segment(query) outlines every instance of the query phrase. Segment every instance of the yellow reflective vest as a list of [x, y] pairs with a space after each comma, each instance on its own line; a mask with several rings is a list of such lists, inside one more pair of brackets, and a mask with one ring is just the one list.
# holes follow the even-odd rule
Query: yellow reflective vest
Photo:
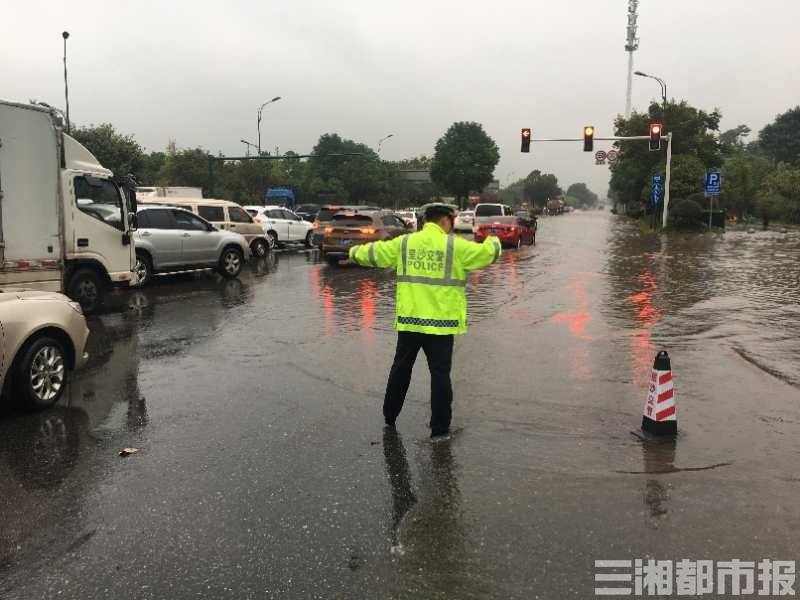
[[445, 232], [440, 226], [434, 223], [426, 223], [421, 231], [389, 240], [354, 246], [349, 251], [350, 260], [361, 266], [382, 267], [395, 267], [397, 274], [396, 309], [396, 330], [442, 335], [467, 333], [466, 275], [470, 271], [483, 268], [495, 262], [501, 254], [501, 245], [499, 239], [491, 235], [481, 244]]

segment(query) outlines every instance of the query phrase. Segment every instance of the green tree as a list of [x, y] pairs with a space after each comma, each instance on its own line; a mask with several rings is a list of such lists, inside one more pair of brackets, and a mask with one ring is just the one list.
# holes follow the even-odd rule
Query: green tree
[[442, 189], [456, 196], [462, 206], [467, 195], [472, 192], [480, 192], [492, 181], [494, 170], [499, 160], [499, 150], [495, 142], [485, 132], [480, 124], [473, 122], [455, 122], [436, 143], [434, 155], [430, 169], [432, 180]]
[[758, 196], [758, 208], [766, 229], [770, 220], [782, 220], [795, 223], [800, 223], [800, 168], [780, 162], [775, 169], [764, 178]]
[[775, 162], [783, 162], [793, 164], [800, 164], [800, 138], [797, 133], [800, 129], [800, 105], [777, 116], [774, 122], [764, 127], [759, 134], [758, 149]]
[[[577, 208], [591, 208], [597, 205], [599, 199], [597, 195], [589, 189], [585, 183], [575, 183], [570, 185], [566, 192], [567, 200], [565, 200], [568, 204]], [[574, 203], [572, 205], [569, 200], [571, 198]]]
[[722, 177], [722, 184], [720, 200], [720, 206], [741, 218], [753, 213], [757, 194], [763, 180], [770, 168], [768, 160], [761, 156], [740, 148], [725, 160], [721, 171]]
[[544, 173], [538, 170], [534, 170], [525, 178], [523, 186], [525, 198], [536, 207], [543, 207], [548, 199], [561, 195], [562, 191], [558, 184], [557, 178], [554, 174]]
[[724, 148], [740, 148], [744, 147], [743, 138], [747, 137], [752, 132], [749, 126], [741, 124], [734, 128], [727, 130], [719, 135], [719, 143]]
[[[366, 145], [342, 138], [337, 134], [323, 134], [313, 149], [313, 156], [309, 161], [309, 176], [341, 194], [341, 200], [357, 204], [372, 203], [378, 202], [383, 190], [382, 185], [385, 169], [376, 152]], [[344, 154], [358, 154], [358, 156], [340, 156]]]
[[[722, 151], [715, 134], [718, 130], [721, 115], [717, 109], [709, 113], [691, 106], [685, 101], [678, 102], [672, 101], [665, 108], [660, 104], [652, 102], [647, 113], [632, 112], [630, 118], [618, 117], [615, 123], [615, 134], [621, 136], [647, 135], [650, 122], [663, 122], [665, 132], [673, 132], [672, 155], [692, 156], [698, 159], [705, 169], [717, 168], [722, 164]], [[615, 142], [615, 146], [622, 151], [622, 157], [611, 166], [610, 190], [615, 200], [629, 206], [639, 204], [647, 188], [649, 196], [650, 183], [649, 178], [661, 162], [665, 161], [666, 143], [664, 139], [660, 152], [650, 151], [645, 141], [627, 141]]]
[[141, 146], [137, 143], [132, 135], [125, 135], [118, 133], [110, 123], [103, 123], [96, 126], [80, 127], [73, 130], [71, 135], [88, 149], [99, 161], [103, 166], [111, 170], [117, 178], [132, 174], [140, 180], [144, 161], [144, 152]]

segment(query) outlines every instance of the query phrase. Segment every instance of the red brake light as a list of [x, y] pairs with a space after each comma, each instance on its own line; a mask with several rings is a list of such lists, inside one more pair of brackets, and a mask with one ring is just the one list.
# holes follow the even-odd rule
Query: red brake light
[[319, 227], [319, 222], [316, 221], [312, 223], [312, 229], [318, 229]]
[[324, 233], [329, 234], [333, 232], [333, 227], [325, 227], [324, 229]]
[[373, 228], [362, 228], [361, 230], [360, 228], [360, 233], [370, 235], [374, 234], [376, 230]]

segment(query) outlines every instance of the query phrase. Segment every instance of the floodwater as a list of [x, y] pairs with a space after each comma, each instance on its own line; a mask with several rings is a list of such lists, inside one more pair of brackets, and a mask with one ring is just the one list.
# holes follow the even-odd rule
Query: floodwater
[[[74, 380], [57, 408], [33, 415], [9, 412], [0, 421], [0, 598], [585, 598], [594, 595], [594, 561], [614, 559], [795, 560], [798, 550], [800, 471], [800, 233], [641, 234], [634, 223], [599, 212], [542, 218], [536, 247], [506, 252], [497, 264], [470, 277], [470, 333], [457, 339], [454, 358], [454, 436], [434, 445], [427, 438], [429, 376], [421, 357], [396, 434], [382, 432], [381, 401], [394, 346], [392, 272], [328, 267], [315, 253], [285, 252], [251, 265], [238, 281], [204, 275], [164, 279], [145, 290], [116, 294], [114, 311], [91, 320], [91, 365]], [[679, 437], [673, 442], [644, 442], [629, 433], [639, 427], [652, 358], [664, 348], [671, 356], [677, 398]], [[124, 447], [140, 448], [132, 457], [116, 455]]]

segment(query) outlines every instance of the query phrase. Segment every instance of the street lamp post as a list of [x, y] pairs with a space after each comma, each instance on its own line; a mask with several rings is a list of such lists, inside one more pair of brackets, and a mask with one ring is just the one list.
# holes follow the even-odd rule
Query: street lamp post
[[664, 111], [666, 111], [667, 97], [667, 86], [665, 82], [659, 77], [647, 74], [637, 70], [634, 74], [641, 77], [650, 78], [655, 80], [659, 83], [661, 87], [663, 106]]
[[246, 145], [246, 156], [249, 157], [250, 155], [250, 148], [253, 147], [257, 147], [257, 145], [246, 140], [240, 138], [240, 142]]
[[65, 96], [66, 120], [66, 131], [69, 135], [70, 131], [69, 105], [68, 92], [67, 67], [67, 59], [66, 54], [67, 44], [67, 40], [70, 34], [66, 31], [62, 31], [63, 43], [63, 56], [64, 74]]
[[281, 96], [277, 96], [272, 99], [264, 103], [259, 107], [257, 115], [258, 142], [257, 148], [259, 157], [261, 154], [261, 135], [260, 126], [262, 118], [262, 112], [264, 107], [281, 99]]
[[378, 141], [377, 153], [379, 154], [381, 150], [382, 143], [387, 140], [395, 136], [391, 133], [386, 136], [382, 138]]

